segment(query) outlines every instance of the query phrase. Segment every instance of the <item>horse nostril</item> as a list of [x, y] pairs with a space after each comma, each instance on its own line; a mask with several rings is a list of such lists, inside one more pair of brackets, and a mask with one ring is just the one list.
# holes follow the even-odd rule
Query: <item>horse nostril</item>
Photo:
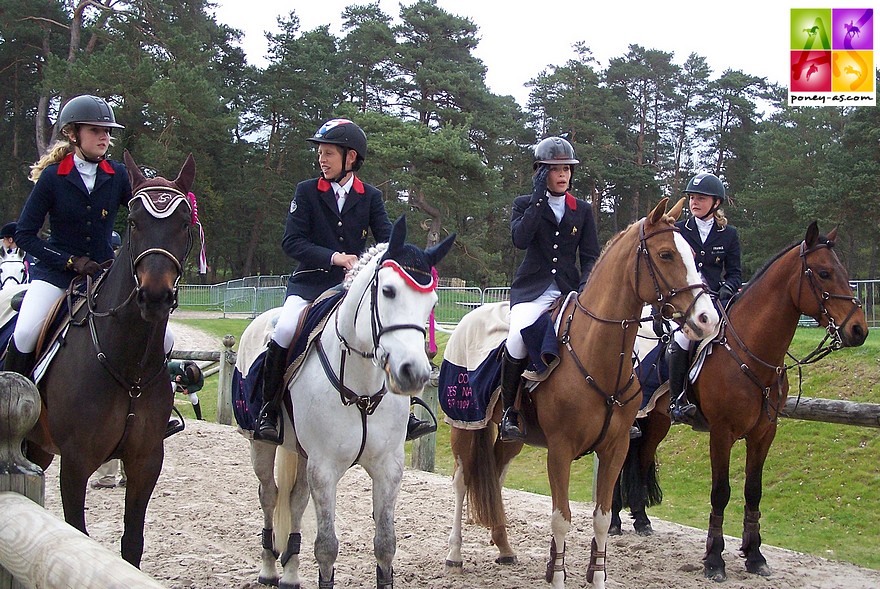
[[710, 322], [709, 317], [707, 313], [701, 313], [698, 318], [699, 323], [702, 325], [706, 325]]

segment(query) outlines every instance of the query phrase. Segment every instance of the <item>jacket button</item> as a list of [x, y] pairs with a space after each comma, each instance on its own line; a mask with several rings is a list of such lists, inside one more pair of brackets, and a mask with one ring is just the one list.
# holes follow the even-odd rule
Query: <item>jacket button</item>
[[551, 274], [555, 274], [556, 273], [556, 269], [554, 268], [555, 269], [551, 269]]
[[559, 236], [560, 235], [559, 231], [556, 231], [555, 234], [555, 236]]
[[86, 242], [90, 242], [91, 241], [91, 237], [86, 237], [85, 240]]
[[87, 205], [86, 208], [87, 211], [91, 211], [91, 206], [89, 205]]
[[340, 220], [338, 223], [338, 227], [342, 227], [342, 223]]
[[339, 242], [343, 242], [343, 238], [341, 235], [338, 239]]
[[554, 244], [553, 247], [553, 249], [558, 249], [558, 244]]
[[558, 258], [554, 257], [552, 260], [554, 263], [558, 261]]

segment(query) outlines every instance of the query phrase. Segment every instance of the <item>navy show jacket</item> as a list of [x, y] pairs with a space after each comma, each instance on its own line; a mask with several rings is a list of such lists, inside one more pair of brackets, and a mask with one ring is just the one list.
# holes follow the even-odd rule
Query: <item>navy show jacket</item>
[[287, 255], [300, 263], [289, 279], [286, 296], [297, 295], [307, 300], [314, 300], [323, 292], [341, 283], [344, 277], [344, 268], [331, 265], [331, 258], [335, 251], [359, 256], [364, 252], [369, 231], [377, 243], [387, 242], [390, 238], [392, 227], [385, 210], [381, 192], [373, 186], [364, 183], [356, 176], [340, 213], [331, 183], [321, 177], [300, 182], [297, 186], [290, 208], [281, 247]]
[[[111, 243], [111, 235], [120, 204], [126, 206], [131, 198], [131, 189], [126, 168], [122, 163], [105, 159], [99, 163], [94, 188], [90, 194], [75, 166], [72, 153], [60, 162], [46, 167], [42, 172], [23, 208], [17, 223], [15, 243], [38, 260], [31, 269], [31, 280], [42, 280], [65, 289], [77, 273], [65, 267], [71, 256], [86, 256], [99, 263], [112, 259], [114, 255]], [[38, 235], [48, 215], [51, 234], [47, 240]]]
[[736, 228], [728, 224], [724, 227], [720, 227], [717, 220], [713, 225], [704, 244], [701, 240], [699, 230], [693, 216], [675, 223], [680, 230], [682, 235], [694, 251], [697, 269], [702, 275], [710, 290], [717, 293], [723, 284], [728, 285], [734, 294], [738, 292], [742, 284], [740, 253], [740, 244]]
[[546, 196], [532, 202], [532, 195], [519, 196], [514, 200], [511, 221], [511, 233], [515, 247], [526, 250], [525, 257], [516, 272], [510, 289], [510, 304], [532, 301], [542, 294], [554, 280], [563, 294], [582, 289], [600, 253], [595, 222], [590, 204], [566, 192], [564, 213], [558, 224]]

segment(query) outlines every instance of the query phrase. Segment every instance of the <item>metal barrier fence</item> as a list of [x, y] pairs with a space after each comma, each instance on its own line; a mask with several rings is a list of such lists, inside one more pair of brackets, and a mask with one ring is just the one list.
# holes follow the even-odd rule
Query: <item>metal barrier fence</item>
[[[254, 276], [215, 285], [180, 285], [180, 306], [185, 309], [221, 312], [225, 318], [227, 314], [255, 316], [269, 309], [283, 305], [287, 280], [286, 276]], [[509, 300], [509, 287], [490, 287], [483, 289], [476, 287], [438, 287], [438, 302], [434, 315], [439, 323], [456, 324], [470, 310], [483, 304]], [[874, 328], [880, 326], [880, 280], [859, 280], [850, 282], [855, 295], [862, 301], [869, 327]], [[814, 321], [805, 318], [803, 325], [815, 325]]]

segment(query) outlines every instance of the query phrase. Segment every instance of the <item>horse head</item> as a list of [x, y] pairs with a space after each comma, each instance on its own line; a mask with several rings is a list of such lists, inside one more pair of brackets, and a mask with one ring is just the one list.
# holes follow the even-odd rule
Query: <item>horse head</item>
[[[668, 198], [663, 198], [642, 221], [640, 228], [639, 260], [635, 275], [637, 291], [642, 301], [653, 305], [664, 318], [675, 320], [689, 339], [696, 340], [706, 337], [716, 329], [719, 318], [696, 267], [692, 250], [674, 224], [680, 215], [685, 201], [683, 197], [667, 212]], [[642, 269], [649, 279], [638, 280]]]
[[161, 177], [146, 178], [129, 153], [125, 150], [124, 159], [131, 183], [133, 196], [129, 204], [128, 230], [125, 241], [118, 255], [122, 259], [128, 257], [137, 292], [136, 301], [144, 320], [153, 322], [165, 319], [177, 304], [178, 284], [183, 272], [182, 265], [192, 245], [190, 229], [193, 225], [193, 207], [188, 195], [195, 176], [195, 163], [191, 153], [186, 159], [176, 179], [171, 181]]
[[[449, 251], [455, 240], [454, 234], [434, 246], [424, 250], [406, 242], [406, 222], [403, 216], [395, 222], [388, 244], [381, 244], [365, 254], [346, 282], [348, 290], [344, 303], [349, 303], [347, 310], [340, 307], [340, 322], [344, 325], [353, 325], [355, 332], [353, 338], [364, 348], [372, 349], [376, 362], [384, 367], [387, 386], [394, 394], [415, 395], [421, 392], [430, 377], [431, 367], [425, 352], [425, 326], [437, 301], [437, 276], [435, 267]], [[361, 310], [370, 312], [369, 321], [357, 315]]]
[[801, 265], [800, 280], [796, 281], [796, 291], [792, 295], [801, 313], [816, 319], [843, 347], [858, 346], [865, 341], [868, 331], [865, 315], [860, 301], [854, 295], [850, 285], [848, 272], [833, 249], [837, 235], [837, 227], [829, 232], [827, 236], [820, 235], [817, 222], [813, 221], [807, 229], [804, 240], [798, 248]]

